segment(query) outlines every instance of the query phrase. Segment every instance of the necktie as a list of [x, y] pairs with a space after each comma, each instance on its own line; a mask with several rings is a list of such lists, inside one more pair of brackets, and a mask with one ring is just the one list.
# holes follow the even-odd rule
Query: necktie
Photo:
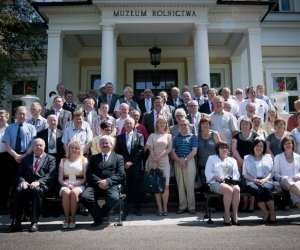
[[31, 123], [35, 126], [36, 125], [36, 121], [37, 120], [33, 119], [33, 123]]
[[157, 113], [156, 120], [160, 115], [160, 113], [158, 111]]
[[36, 156], [35, 155], [36, 160], [34, 165], [33, 168], [33, 172], [36, 172], [37, 169], [40, 161], [40, 157]]
[[52, 130], [50, 134], [48, 146], [50, 150], [54, 150], [55, 148], [55, 139], [53, 131]]
[[107, 100], [108, 105], [110, 106], [111, 100], [111, 95], [108, 95]]
[[197, 100], [199, 107], [201, 104], [200, 103], [201, 99], [198, 98]]
[[15, 147], [15, 151], [18, 153], [22, 152], [21, 151], [21, 128], [23, 125], [24, 124], [20, 123], [18, 128], [17, 133]]
[[174, 99], [174, 107], [177, 108], [178, 104], [177, 103], [177, 99]]
[[126, 144], [128, 152], [130, 153], [131, 149], [131, 134], [129, 134], [131, 133], [127, 134], [127, 140]]
[[[196, 125], [196, 116], [194, 115], [192, 115], [192, 121], [194, 125]], [[195, 126], [195, 127], [196, 127], [197, 126]]]
[[211, 104], [211, 112], [214, 112], [214, 105], [212, 101]]
[[104, 154], [103, 157], [103, 163], [105, 163], [106, 162], [107, 154]]

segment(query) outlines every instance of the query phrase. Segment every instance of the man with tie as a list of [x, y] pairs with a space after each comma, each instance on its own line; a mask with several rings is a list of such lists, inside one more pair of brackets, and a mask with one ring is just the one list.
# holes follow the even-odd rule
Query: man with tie
[[12, 226], [11, 230], [15, 232], [22, 231], [21, 221], [22, 213], [24, 206], [24, 202], [30, 202], [30, 218], [31, 224], [28, 232], [34, 232], [38, 231], [38, 226], [37, 224], [40, 216], [42, 205], [43, 199], [46, 191], [48, 191], [55, 174], [55, 158], [51, 156], [44, 152], [45, 148], [45, 143], [42, 139], [38, 138], [32, 141], [32, 148], [33, 154], [27, 155], [22, 161], [18, 170], [17, 175], [17, 186], [14, 198], [14, 210], [15, 222]]
[[93, 123], [98, 116], [97, 110], [95, 110], [94, 105], [95, 107], [95, 103], [94, 99], [89, 97], [84, 100], [84, 111], [83, 116], [84, 114], [84, 119], [90, 126], [91, 129], [93, 127]]
[[108, 110], [109, 115], [113, 116], [114, 115], [114, 111], [117, 100], [121, 97], [118, 94], [114, 93], [114, 84], [110, 82], [107, 82], [104, 87], [105, 92], [104, 94], [99, 96], [98, 99], [98, 108], [99, 108], [101, 103], [104, 102], [108, 104], [109, 106], [109, 112]]
[[204, 83], [201, 85], [202, 91], [202, 95], [205, 101], [206, 100], [208, 99], [208, 92], [209, 88], [208, 84]]
[[67, 92], [66, 90], [65, 97], [65, 101], [63, 105], [63, 109], [71, 112], [72, 114], [74, 110], [77, 106], [78, 105], [74, 104], [73, 99], [73, 92], [69, 90]]
[[204, 97], [202, 95], [202, 89], [200, 85], [194, 85], [193, 88], [194, 97], [193, 100], [196, 100], [198, 103], [198, 107], [200, 107], [204, 102]]
[[60, 186], [58, 183], [58, 167], [61, 159], [63, 158], [65, 154], [65, 150], [64, 150], [62, 141], [61, 141], [63, 133], [62, 130], [61, 130], [57, 128], [58, 122], [58, 118], [54, 115], [49, 115], [47, 118], [48, 128], [38, 132], [36, 137], [39, 138], [43, 139], [45, 142], [45, 152], [50, 155], [54, 156], [56, 160], [56, 168], [55, 175], [57, 178], [54, 179], [53, 184], [52, 193], [57, 194], [59, 190]]
[[202, 113], [211, 114], [214, 110], [214, 98], [216, 97], [217, 93], [216, 89], [212, 88], [211, 87], [208, 91], [208, 99], [204, 101], [204, 102], [200, 107], [200, 112]]
[[57, 127], [62, 130], [64, 130], [67, 122], [72, 120], [72, 116], [71, 112], [63, 109], [63, 101], [62, 97], [58, 96], [56, 96], [53, 101], [53, 109], [52, 109], [46, 113], [45, 114], [45, 118], [46, 118], [51, 114], [53, 114], [57, 116], [58, 118], [58, 125]]
[[185, 92], [184, 91], [182, 95], [183, 99], [183, 103], [180, 105], [176, 107], [179, 108], [183, 108], [186, 112], [187, 114], [188, 112], [188, 104], [190, 100], [191, 102], [192, 98], [190, 92], [186, 92], [188, 91]]
[[38, 102], [33, 102], [30, 107], [31, 118], [27, 120], [27, 122], [35, 126], [37, 132], [41, 131], [42, 130], [47, 128], [48, 127], [47, 120], [43, 117], [41, 115], [42, 107], [40, 103]]
[[169, 126], [172, 126], [173, 124], [173, 119], [171, 114], [170, 113], [163, 110], [162, 110], [164, 103], [164, 102], [162, 98], [163, 97], [157, 96], [154, 99], [154, 109], [150, 112], [145, 113], [143, 117], [142, 122], [143, 126], [147, 129], [148, 134], [150, 134], [155, 132], [155, 128], [154, 126], [156, 121], [159, 116], [163, 116], [167, 119]]
[[152, 90], [150, 89], [146, 89], [142, 92], [144, 92], [144, 98], [138, 102], [138, 103], [142, 117], [143, 115], [143, 114], [147, 112], [151, 112], [153, 108], [153, 101], [152, 96], [153, 98]]
[[5, 145], [6, 150], [9, 155], [8, 163], [9, 161], [9, 166], [5, 166], [10, 168], [10, 187], [14, 187], [15, 179], [17, 170], [22, 159], [27, 155], [31, 153], [31, 141], [35, 138], [36, 134], [36, 130], [34, 126], [30, 124], [25, 122], [27, 115], [27, 111], [25, 106], [19, 106], [16, 111], [16, 122], [8, 126], [5, 131], [2, 141]]
[[140, 210], [141, 209], [140, 205], [141, 189], [140, 185], [141, 183], [141, 176], [143, 168], [144, 139], [142, 134], [140, 134], [134, 131], [135, 123], [134, 119], [130, 117], [126, 119], [124, 123], [125, 133], [117, 136], [115, 148], [115, 153], [124, 156], [124, 164], [126, 175], [126, 199], [127, 203], [132, 205], [131, 211], [137, 216], [141, 216], [142, 214]]
[[[125, 179], [124, 162], [123, 156], [117, 154], [111, 153], [112, 145], [112, 137], [105, 135], [100, 138], [99, 142], [102, 153], [97, 154], [90, 157], [87, 168], [87, 172], [86, 174], [88, 186], [83, 193], [81, 197], [81, 201], [84, 206], [88, 209], [92, 216], [94, 220], [92, 226], [96, 227], [102, 224], [103, 220], [107, 219], [111, 210], [118, 205], [119, 197], [118, 185], [123, 183], [124, 179]], [[105, 197], [105, 204], [100, 208], [97, 202], [97, 199], [100, 195]]]
[[174, 86], [171, 90], [171, 99], [167, 101], [167, 104], [172, 106], [176, 109], [178, 106], [182, 104], [182, 99], [179, 98], [180, 94], [180, 92], [179, 88], [175, 87]]
[[190, 124], [194, 125], [196, 135], [198, 135], [199, 123], [201, 118], [204, 115], [199, 112], [198, 111], [199, 108], [198, 103], [196, 100], [190, 100], [188, 104], [188, 112], [187, 119], [189, 120]]

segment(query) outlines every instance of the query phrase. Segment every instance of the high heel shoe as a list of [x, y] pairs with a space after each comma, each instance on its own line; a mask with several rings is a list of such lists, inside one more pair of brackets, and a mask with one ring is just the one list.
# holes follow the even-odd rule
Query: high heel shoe
[[231, 224], [236, 226], [240, 226], [241, 225], [238, 220], [239, 219], [234, 220], [233, 216], [231, 216]]
[[270, 216], [269, 214], [267, 218], [260, 221], [260, 223], [261, 225], [266, 224], [270, 221]]
[[231, 221], [227, 222], [226, 223], [225, 218], [223, 215], [223, 221], [224, 219], [223, 224], [225, 226], [232, 226], [232, 225]]

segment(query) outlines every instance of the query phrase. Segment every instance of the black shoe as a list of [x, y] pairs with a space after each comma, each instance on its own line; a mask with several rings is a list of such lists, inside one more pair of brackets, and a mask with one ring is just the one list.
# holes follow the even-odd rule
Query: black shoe
[[21, 224], [13, 224], [15, 225], [11, 225], [10, 228], [10, 232], [21, 232], [22, 231], [22, 227]]
[[226, 226], [232, 226], [232, 223], [230, 222], [225, 222], [224, 220], [223, 225]]
[[29, 232], [37, 232], [38, 231], [38, 227], [37, 223], [31, 223], [31, 225], [29, 229]]
[[93, 227], [97, 227], [101, 225], [102, 224], [102, 220], [96, 220], [98, 221], [93, 221], [95, 222], [90, 225]]

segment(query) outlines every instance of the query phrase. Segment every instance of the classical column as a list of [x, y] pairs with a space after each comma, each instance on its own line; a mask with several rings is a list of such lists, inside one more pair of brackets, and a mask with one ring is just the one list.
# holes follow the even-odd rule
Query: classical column
[[48, 40], [47, 61], [47, 68], [46, 89], [46, 100], [48, 96], [48, 94], [52, 91], [56, 91], [56, 85], [61, 82], [62, 78], [62, 65], [63, 43], [63, 36], [61, 31], [49, 31], [48, 29]]
[[247, 45], [248, 63], [249, 81], [250, 79], [249, 85], [251, 85], [255, 86], [259, 84], [263, 84], [263, 70], [262, 61], [261, 40], [261, 29], [259, 28], [249, 28], [247, 34], [247, 40], [248, 44]]
[[234, 90], [238, 88], [240, 88], [244, 89], [242, 86], [243, 81], [242, 80], [242, 63], [241, 56], [234, 56], [230, 57], [231, 61], [232, 77], [232, 89]]
[[114, 28], [115, 26], [111, 24], [102, 24], [102, 42], [101, 63], [101, 81], [102, 83], [111, 82], [115, 84], [116, 62], [116, 49], [115, 47], [116, 45], [114, 37]]
[[208, 36], [207, 24], [195, 24], [194, 44], [195, 56], [195, 78], [196, 84], [201, 84], [205, 83], [209, 85], [210, 85], [210, 76], [209, 57]]

